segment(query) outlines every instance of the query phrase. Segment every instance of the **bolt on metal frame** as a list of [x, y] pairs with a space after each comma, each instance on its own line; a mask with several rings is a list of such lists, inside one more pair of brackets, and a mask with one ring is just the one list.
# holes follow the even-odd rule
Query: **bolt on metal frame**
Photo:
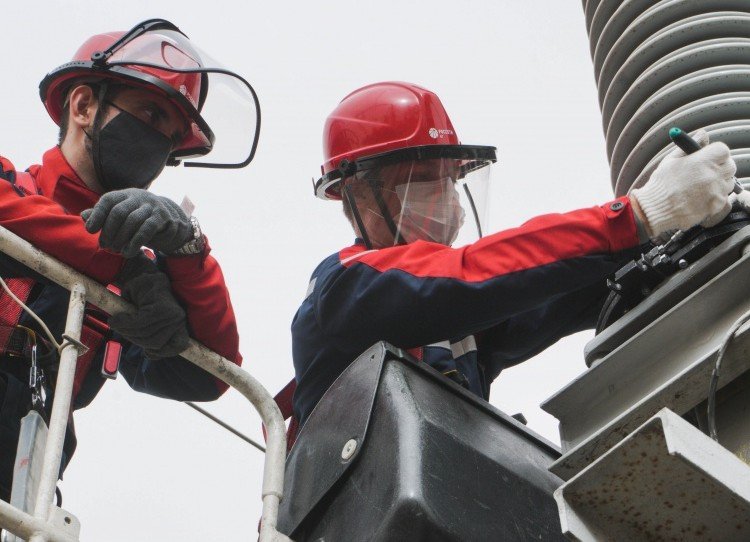
[[[96, 282], [46, 254], [5, 228], [0, 227], [0, 251], [63, 287], [71, 291], [65, 334], [45, 451], [41, 477], [33, 516], [0, 499], [0, 527], [31, 542], [78, 542], [74, 538], [49, 522], [61, 459], [63, 441], [67, 424], [77, 358], [81, 353], [76, 343], [80, 338], [85, 302], [90, 302], [108, 313], [135, 311], [131, 305]], [[279, 504], [282, 497], [286, 454], [286, 429], [282, 415], [272, 396], [256, 379], [233, 363], [191, 338], [189, 345], [180, 355], [236, 389], [250, 401], [259, 414], [266, 428], [267, 440], [263, 477], [262, 498], [263, 503], [260, 536], [260, 542], [291, 542], [289, 538], [276, 530]], [[255, 538], [254, 532], [248, 532], [248, 539]]]

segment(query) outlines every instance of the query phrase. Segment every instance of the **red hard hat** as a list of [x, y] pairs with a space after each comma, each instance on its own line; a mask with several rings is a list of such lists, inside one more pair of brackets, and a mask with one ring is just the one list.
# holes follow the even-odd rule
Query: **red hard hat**
[[[205, 73], [181, 73], [158, 68], [162, 66], [176, 68], [201, 68], [202, 64], [200, 57], [187, 38], [178, 28], [167, 21], [150, 19], [128, 32], [118, 31], [95, 35], [86, 40], [76, 52], [71, 61], [48, 73], [40, 83], [40, 96], [51, 118], [59, 125], [68, 90], [75, 84], [89, 82], [93, 83], [109, 80], [159, 93], [171, 101], [184, 115], [192, 131], [172, 154], [172, 159], [206, 155], [213, 147], [214, 135], [200, 114], [208, 88], [208, 80]], [[106, 57], [101, 52], [113, 49]], [[115, 45], [124, 38], [124, 44]]]
[[432, 92], [416, 85], [398, 82], [385, 82], [369, 85], [354, 91], [344, 98], [326, 120], [323, 136], [325, 162], [322, 166], [322, 173], [325, 174], [338, 167], [342, 159], [351, 162], [362, 157], [402, 148], [420, 145], [443, 144], [458, 145], [459, 141], [452, 124], [438, 96]]
[[[322, 176], [315, 185], [316, 195], [330, 199], [340, 199], [339, 184], [343, 178], [362, 168], [365, 163], [374, 159], [380, 161], [384, 159], [444, 157], [462, 159], [479, 158], [485, 154], [494, 161], [494, 148], [461, 145], [450, 119], [437, 95], [423, 87], [403, 82], [383, 82], [369, 85], [354, 91], [344, 98], [326, 120], [323, 135], [324, 162], [321, 167]], [[402, 156], [407, 149], [409, 156]]]

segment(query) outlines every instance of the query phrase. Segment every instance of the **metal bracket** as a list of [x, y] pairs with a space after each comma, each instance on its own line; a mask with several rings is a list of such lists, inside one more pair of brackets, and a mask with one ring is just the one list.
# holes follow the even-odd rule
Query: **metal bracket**
[[558, 489], [554, 495], [558, 505], [563, 531], [570, 539], [585, 542], [648, 540], [698, 540], [745, 541], [750, 539], [750, 467], [675, 413], [665, 408], [596, 461]]
[[[717, 351], [727, 331], [737, 318], [750, 308], [750, 255], [742, 258], [633, 336], [543, 404], [542, 408], [560, 420], [560, 433], [564, 454], [550, 469], [563, 479], [568, 479], [592, 462], [665, 406], [680, 414], [687, 412], [707, 397], [710, 376]], [[719, 386], [723, 386], [750, 368], [750, 361], [745, 353], [750, 349], [750, 332], [742, 329], [727, 352]]]

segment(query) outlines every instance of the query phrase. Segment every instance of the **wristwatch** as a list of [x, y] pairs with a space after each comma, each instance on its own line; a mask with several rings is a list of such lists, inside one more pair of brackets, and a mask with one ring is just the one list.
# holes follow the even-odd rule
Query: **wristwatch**
[[205, 248], [205, 238], [202, 233], [197, 217], [191, 216], [190, 221], [192, 227], [193, 233], [192, 239], [191, 239], [178, 249], [171, 254], [173, 256], [188, 256], [202, 253]]

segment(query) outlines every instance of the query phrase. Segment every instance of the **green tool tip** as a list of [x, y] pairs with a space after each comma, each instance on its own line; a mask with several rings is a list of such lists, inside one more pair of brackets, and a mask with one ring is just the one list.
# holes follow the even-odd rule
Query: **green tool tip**
[[683, 133], [681, 129], [677, 127], [674, 127], [669, 130], [669, 134], [670, 138], [674, 138], [679, 136], [679, 135]]

